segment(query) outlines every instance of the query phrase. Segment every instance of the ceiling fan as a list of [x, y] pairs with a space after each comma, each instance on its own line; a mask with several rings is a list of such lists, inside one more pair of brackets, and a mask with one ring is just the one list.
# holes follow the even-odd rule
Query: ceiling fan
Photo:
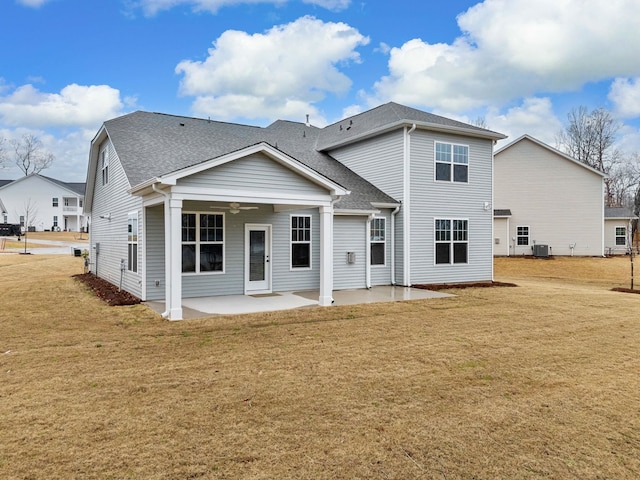
[[240, 206], [240, 204], [236, 202], [232, 202], [227, 206], [212, 206], [209, 208], [218, 209], [228, 209], [231, 214], [236, 214], [240, 212], [242, 210], [252, 210], [257, 209], [260, 207], [252, 206]]

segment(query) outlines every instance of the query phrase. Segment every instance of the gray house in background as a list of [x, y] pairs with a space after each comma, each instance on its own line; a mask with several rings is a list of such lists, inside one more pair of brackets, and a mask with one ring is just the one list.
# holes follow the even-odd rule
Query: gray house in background
[[605, 207], [604, 220], [605, 246], [605, 253], [609, 255], [614, 255], [627, 254], [632, 244], [631, 234], [633, 233], [632, 223], [637, 217], [633, 214], [633, 209], [628, 207]]
[[165, 300], [165, 316], [173, 320], [182, 319], [182, 298], [237, 294], [263, 294], [278, 291], [319, 290], [319, 305], [331, 305], [333, 290], [388, 285], [491, 280], [493, 276], [492, 249], [492, 211], [493, 145], [504, 135], [393, 103], [389, 103], [320, 129], [305, 123], [277, 121], [265, 128], [139, 111], [105, 122], [91, 144], [84, 211], [91, 215], [91, 261], [95, 273], [145, 300]]

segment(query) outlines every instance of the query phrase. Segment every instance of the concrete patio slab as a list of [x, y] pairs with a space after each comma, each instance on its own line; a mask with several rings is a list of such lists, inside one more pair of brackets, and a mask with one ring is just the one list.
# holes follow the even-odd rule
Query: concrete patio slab
[[[312, 291], [288, 292], [279, 292], [267, 295], [233, 295], [190, 298], [183, 299], [182, 303], [184, 320], [214, 315], [246, 314], [306, 307], [318, 305], [319, 291]], [[427, 299], [450, 297], [454, 295], [433, 291], [395, 286], [377, 286], [370, 289], [357, 289], [333, 291], [334, 306]], [[149, 301], [144, 303], [159, 314], [165, 311], [165, 302], [156, 301]]]

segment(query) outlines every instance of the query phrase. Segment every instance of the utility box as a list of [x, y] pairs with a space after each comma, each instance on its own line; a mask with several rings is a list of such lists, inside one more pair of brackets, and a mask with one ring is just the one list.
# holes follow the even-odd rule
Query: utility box
[[346, 255], [347, 263], [350, 264], [355, 264], [356, 262], [356, 252], [347, 252]]

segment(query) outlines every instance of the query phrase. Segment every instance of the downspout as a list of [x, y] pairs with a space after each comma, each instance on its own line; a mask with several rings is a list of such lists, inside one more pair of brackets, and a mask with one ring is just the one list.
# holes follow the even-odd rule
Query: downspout
[[400, 205], [391, 212], [391, 236], [390, 240], [391, 246], [391, 284], [394, 285], [396, 284], [395, 273], [395, 222], [396, 216], [400, 209]]
[[[155, 182], [151, 186], [153, 191], [162, 195], [165, 197], [164, 207], [165, 237], [168, 228], [169, 234], [169, 238], [165, 240], [165, 275], [166, 277], [167, 268], [171, 269], [170, 258], [170, 248], [171, 243], [170, 238], [171, 232], [169, 218], [169, 202], [170, 194], [157, 188]], [[170, 275], [169, 278], [165, 278], [165, 311], [160, 315], [164, 318], [168, 318], [170, 309], [168, 304], [170, 300]], [[167, 244], [168, 241], [169, 247]]]
[[410, 239], [411, 235], [410, 228], [410, 190], [411, 186], [410, 179], [410, 136], [416, 129], [415, 122], [407, 132], [406, 130], [404, 150], [404, 171], [403, 186], [404, 196], [403, 203], [404, 207], [403, 216], [403, 266], [404, 276], [403, 281], [403, 285], [408, 287], [411, 286], [411, 244]]
[[334, 285], [333, 258], [334, 258], [334, 247], [333, 249], [334, 241], [334, 229], [335, 205], [342, 197], [341, 195], [337, 195], [331, 201], [331, 214], [332, 218], [331, 221], [330, 244], [330, 250], [329, 254], [331, 259], [331, 298], [331, 305], [336, 301], [333, 297]]

